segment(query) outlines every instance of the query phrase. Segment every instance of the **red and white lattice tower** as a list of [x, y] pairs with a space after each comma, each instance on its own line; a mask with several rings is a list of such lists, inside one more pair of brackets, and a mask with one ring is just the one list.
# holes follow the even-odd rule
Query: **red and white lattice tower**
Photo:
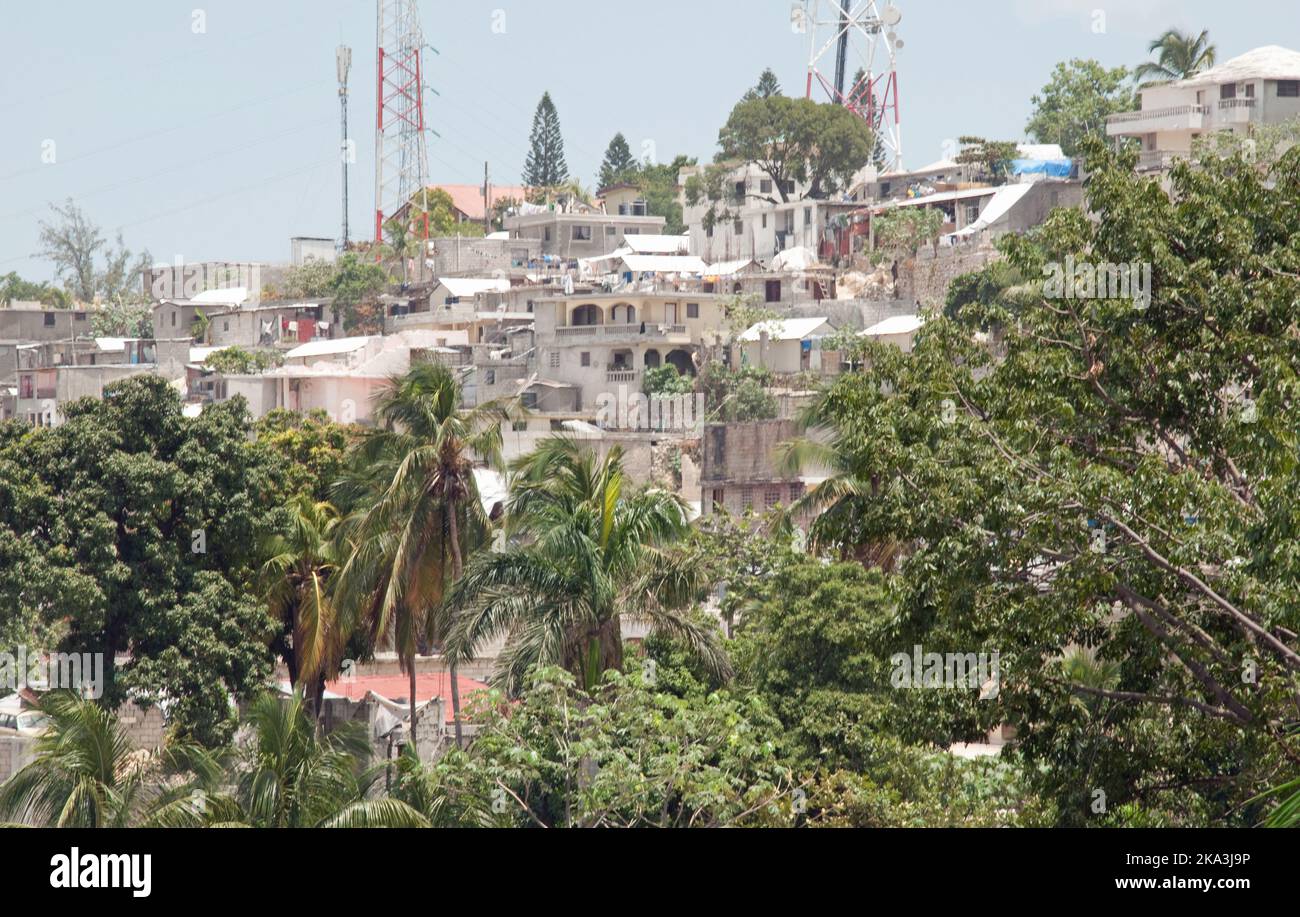
[[796, 30], [805, 32], [810, 41], [806, 92], [808, 98], [824, 95], [832, 101], [856, 112], [870, 123], [882, 143], [886, 168], [902, 169], [901, 123], [896, 55], [903, 44], [896, 31], [902, 16], [897, 6], [876, 0], [803, 0], [792, 9], [792, 22]]
[[426, 190], [428, 174], [422, 55], [425, 44], [419, 17], [418, 0], [377, 0], [378, 20], [378, 82], [376, 144], [375, 241], [382, 242], [384, 222], [395, 216], [417, 193]]

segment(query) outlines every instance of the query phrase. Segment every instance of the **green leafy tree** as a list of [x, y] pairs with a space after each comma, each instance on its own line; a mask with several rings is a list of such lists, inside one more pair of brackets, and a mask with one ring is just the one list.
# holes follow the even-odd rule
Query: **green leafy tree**
[[148, 252], [135, 256], [126, 248], [120, 233], [111, 247], [101, 231], [70, 198], [63, 206], [50, 204], [54, 219], [39, 223], [41, 249], [37, 254], [55, 264], [57, 278], [63, 281], [70, 296], [79, 302], [132, 303], [146, 300], [140, 279], [142, 271], [152, 262]]
[[842, 106], [822, 104], [806, 99], [791, 99], [780, 95], [743, 101], [736, 106], [719, 135], [720, 159], [738, 160], [755, 164], [771, 178], [782, 202], [790, 200], [787, 182], [809, 183], [808, 197], [825, 198], [848, 183], [849, 179], [870, 161], [874, 143], [871, 129], [863, 119]]
[[260, 503], [266, 477], [242, 401], [211, 406], [195, 419], [183, 417], [177, 392], [162, 378], [143, 374], [108, 386], [105, 399], [85, 399], [64, 405], [62, 426], [0, 441], [0, 489], [18, 493], [16, 502], [0, 504], [0, 516], [9, 529], [49, 559], [27, 596], [56, 595], [63, 589], [73, 601], [69, 607], [45, 606], [43, 614], [57, 617], [65, 629], [60, 651], [104, 654], [105, 706], [115, 708], [130, 688], [143, 703], [167, 700], [177, 733], [211, 745], [221, 743], [235, 722], [228, 697], [246, 698], [270, 676], [270, 618], [246, 590], [253, 576], [254, 550], [268, 521]]
[[1218, 51], [1208, 38], [1208, 31], [1204, 30], [1194, 36], [1172, 27], [1149, 44], [1148, 51], [1157, 55], [1157, 60], [1142, 63], [1134, 70], [1134, 78], [1142, 85], [1187, 79], [1214, 66]]
[[644, 381], [644, 391], [650, 395], [673, 395], [688, 394], [694, 390], [694, 381], [691, 377], [682, 375], [675, 366], [668, 364], [646, 370]]
[[1005, 184], [1010, 174], [1012, 161], [1020, 156], [1016, 143], [1008, 141], [991, 141], [980, 137], [964, 136], [959, 138], [961, 149], [955, 160], [958, 164], [978, 166], [978, 178], [997, 184]]
[[279, 365], [284, 361], [278, 353], [262, 350], [248, 351], [236, 345], [212, 353], [208, 358], [205, 365], [210, 370], [227, 375], [249, 375], [262, 373]]
[[71, 301], [66, 291], [53, 286], [46, 282], [37, 283], [24, 280], [14, 271], [0, 277], [0, 307], [12, 301], [35, 301], [47, 306], [58, 308], [67, 308], [71, 306]]
[[588, 689], [597, 685], [605, 672], [623, 666], [622, 615], [633, 615], [685, 640], [712, 671], [729, 673], [728, 663], [715, 635], [683, 612], [699, 599], [705, 585], [686, 555], [671, 549], [686, 535], [686, 515], [680, 499], [659, 490], [628, 494], [621, 449], [615, 447], [603, 459], [568, 438], [550, 438], [517, 462], [506, 517], [520, 542], [499, 553], [481, 554], [472, 561], [447, 598], [457, 620], [448, 642], [448, 651], [465, 660], [472, 657], [476, 648], [501, 635], [509, 641], [499, 661], [498, 683], [512, 695], [522, 690], [528, 670], [535, 666], [563, 665]]
[[465, 753], [451, 752], [426, 769], [407, 756], [395, 794], [437, 824], [452, 826], [630, 828], [663, 827], [792, 826], [797, 818], [799, 782], [785, 757], [774, 720], [758, 699], [719, 693], [682, 696], [661, 690], [640, 672], [611, 672], [601, 684], [585, 692], [565, 670], [547, 667], [530, 676], [517, 702], [507, 708], [496, 702], [479, 708], [475, 716], [481, 727], [473, 746]]
[[333, 277], [328, 288], [328, 294], [332, 299], [332, 310], [336, 323], [341, 318], [349, 332], [361, 334], [382, 334], [383, 320], [379, 297], [387, 287], [388, 280], [383, 267], [364, 259], [358, 254], [349, 252], [340, 257]]
[[913, 206], [896, 208], [881, 215], [875, 222], [876, 243], [878, 248], [896, 255], [915, 256], [923, 245], [936, 243], [944, 221], [943, 211], [930, 207]]
[[679, 175], [683, 169], [696, 164], [696, 159], [680, 155], [670, 162], [657, 164], [648, 162], [640, 163], [637, 180], [641, 192], [646, 201], [648, 214], [665, 218], [665, 233], [673, 236], [686, 232], [679, 190]]
[[1127, 84], [1130, 73], [1125, 67], [1107, 69], [1093, 59], [1073, 59], [1057, 64], [1048, 83], [1031, 100], [1034, 109], [1025, 130], [1037, 143], [1058, 143], [1066, 155], [1072, 157], [1080, 154], [1085, 138], [1094, 137], [1105, 140], [1106, 134], [1106, 119], [1113, 114], [1134, 109], [1136, 105], [1135, 95]]
[[564, 153], [564, 144], [558, 114], [548, 91], [543, 94], [535, 113], [530, 139], [530, 149], [524, 164], [523, 184], [531, 189], [549, 188], [561, 185], [569, 179], [569, 173]]
[[[1296, 358], [1287, 336], [1300, 291], [1292, 269], [1290, 216], [1300, 190], [1300, 151], [1292, 150], [1266, 171], [1240, 157], [1177, 166], [1168, 191], [1134, 172], [1136, 153], [1113, 153], [1091, 143], [1088, 212], [1057, 210], [1038, 233], [1005, 240], [1006, 257], [1022, 277], [1044, 279], [1034, 296], [965, 307], [962, 322], [929, 321], [911, 356], [876, 352], [862, 372], [838, 380], [819, 409], [843, 459], [841, 493], [827, 487], [827, 533], [848, 547], [896, 544], [898, 619], [918, 643], [970, 652], [999, 650], [1004, 678], [996, 703], [978, 709], [979, 724], [1011, 723], [1034, 790], [1056, 806], [1062, 824], [1096, 823], [1093, 791], [1100, 789], [1124, 823], [1254, 824], [1270, 811], [1260, 794], [1276, 784], [1294, 753], [1294, 732], [1285, 727], [1299, 661], [1295, 615], [1285, 594], [1298, 574], [1282, 533], [1293, 524], [1296, 465], [1288, 399]], [[1069, 297], [1050, 280], [1066, 256], [1094, 265], [1149, 264], [1147, 294], [1073, 276]], [[996, 356], [972, 336], [971, 327], [997, 325], [1004, 333]], [[1086, 646], [1097, 665], [1080, 666], [1077, 648]]]

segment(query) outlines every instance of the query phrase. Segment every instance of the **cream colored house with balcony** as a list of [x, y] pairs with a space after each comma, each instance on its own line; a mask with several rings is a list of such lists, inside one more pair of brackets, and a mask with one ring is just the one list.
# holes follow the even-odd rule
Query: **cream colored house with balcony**
[[579, 410], [593, 410], [602, 394], [641, 391], [647, 369], [672, 364], [683, 374], [695, 375], [697, 350], [717, 344], [725, 326], [724, 303], [730, 298], [714, 294], [665, 292], [657, 293], [582, 294], [537, 301], [535, 307], [536, 370], [540, 377], [580, 388]]
[[1107, 135], [1113, 138], [1135, 138], [1141, 143], [1140, 170], [1165, 170], [1177, 159], [1186, 157], [1193, 150], [1193, 142], [1204, 134], [1221, 131], [1249, 134], [1256, 125], [1278, 124], [1300, 116], [1300, 53], [1274, 45], [1253, 50], [1185, 80], [1141, 89], [1141, 110], [1113, 115], [1107, 121]]

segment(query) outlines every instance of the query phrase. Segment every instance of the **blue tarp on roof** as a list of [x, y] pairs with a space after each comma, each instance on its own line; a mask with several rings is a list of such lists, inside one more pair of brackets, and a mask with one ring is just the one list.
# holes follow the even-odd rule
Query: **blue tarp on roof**
[[1018, 159], [1012, 160], [1012, 174], [1042, 174], [1050, 177], [1063, 178], [1071, 177], [1073, 170], [1073, 162], [1070, 158], [1060, 159], [1041, 160], [1035, 159]]

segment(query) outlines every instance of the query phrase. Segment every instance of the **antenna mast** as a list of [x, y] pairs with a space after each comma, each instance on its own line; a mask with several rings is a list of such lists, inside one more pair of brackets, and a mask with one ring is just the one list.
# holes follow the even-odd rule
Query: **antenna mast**
[[[815, 85], [835, 104], [843, 105], [868, 121], [884, 148], [888, 167], [902, 169], [901, 124], [896, 54], [905, 45], [895, 30], [903, 16], [896, 6], [883, 0], [801, 0], [792, 9], [792, 21], [809, 37], [809, 52], [806, 97], [813, 98]], [[861, 79], [854, 78], [851, 86], [845, 90], [850, 65], [861, 71]], [[833, 70], [823, 72], [833, 58]]]
[[[417, 0], [377, 0], [378, 72], [377, 88], [375, 242], [382, 242], [384, 223], [398, 214], [419, 191], [427, 191], [427, 155], [422, 58], [424, 43]], [[424, 238], [429, 233], [426, 220]]]
[[341, 109], [342, 141], [341, 148], [342, 176], [342, 227], [341, 250], [346, 252], [350, 240], [349, 217], [349, 166], [352, 156], [348, 133], [348, 80], [352, 58], [352, 53], [349, 47], [340, 45], [336, 51], [336, 59]]

